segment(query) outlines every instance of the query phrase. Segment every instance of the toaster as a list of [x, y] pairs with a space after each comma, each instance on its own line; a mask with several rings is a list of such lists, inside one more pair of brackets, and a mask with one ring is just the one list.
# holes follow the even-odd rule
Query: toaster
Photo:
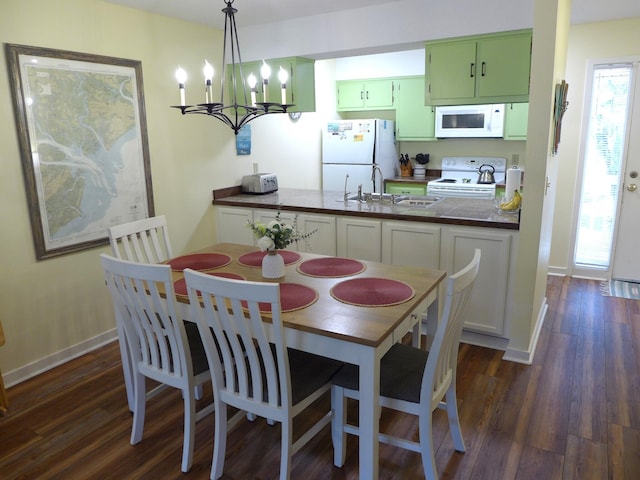
[[276, 174], [266, 173], [259, 173], [255, 174], [242, 176], [242, 193], [263, 194], [274, 192], [278, 190], [278, 183]]

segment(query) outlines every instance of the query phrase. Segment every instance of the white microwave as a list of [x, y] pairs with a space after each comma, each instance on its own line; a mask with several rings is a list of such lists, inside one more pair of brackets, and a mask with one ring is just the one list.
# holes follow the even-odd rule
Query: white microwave
[[485, 105], [447, 106], [436, 107], [435, 113], [436, 117], [435, 132], [436, 137], [443, 138], [503, 137], [504, 129], [504, 124], [505, 104], [490, 104]]

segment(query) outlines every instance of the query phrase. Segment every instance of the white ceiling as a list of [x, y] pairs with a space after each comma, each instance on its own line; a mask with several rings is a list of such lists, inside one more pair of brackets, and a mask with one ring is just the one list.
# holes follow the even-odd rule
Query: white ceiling
[[[402, 0], [238, 0], [233, 4], [238, 11], [236, 18], [239, 27], [253, 25], [266, 24], [299, 18], [338, 12], [342, 10], [349, 10], [377, 5], [402, 3]], [[220, 12], [225, 5], [224, 0], [105, 0], [108, 2], [153, 12], [159, 14], [220, 28], [224, 28], [224, 15]], [[572, 0], [571, 24], [577, 24], [640, 16], [640, 2], [636, 0]], [[471, 0], [462, 0], [461, 12], [476, 8], [483, 9], [483, 3]]]

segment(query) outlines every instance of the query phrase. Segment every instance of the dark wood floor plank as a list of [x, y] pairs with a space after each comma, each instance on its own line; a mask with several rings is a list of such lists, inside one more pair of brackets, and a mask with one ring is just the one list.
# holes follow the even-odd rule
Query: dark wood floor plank
[[595, 442], [586, 438], [573, 435], [569, 435], [567, 441], [567, 451], [564, 464], [563, 476], [563, 480], [601, 480], [608, 477], [607, 454], [606, 442]]
[[580, 437], [598, 442], [606, 443], [607, 433], [607, 402], [606, 385], [605, 346], [604, 337], [601, 330], [594, 330], [590, 328], [581, 328], [577, 337], [577, 343], [575, 365], [575, 374], [573, 380], [570, 411], [569, 432]]
[[527, 444], [542, 450], [558, 453], [563, 453], [565, 448], [571, 402], [571, 387], [573, 379], [575, 359], [576, 343], [575, 337], [566, 334], [553, 332], [550, 336], [547, 358], [543, 366], [527, 434]]
[[608, 322], [605, 325], [606, 357], [606, 380], [608, 407], [608, 422], [640, 430], [640, 380], [634, 350], [632, 330], [628, 323]]

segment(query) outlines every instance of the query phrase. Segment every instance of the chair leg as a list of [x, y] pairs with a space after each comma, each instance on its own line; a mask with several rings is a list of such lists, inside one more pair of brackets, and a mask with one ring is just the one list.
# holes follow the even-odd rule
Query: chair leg
[[181, 471], [187, 473], [190, 469], [192, 464], [195, 436], [196, 415], [195, 408], [195, 400], [194, 396], [198, 387], [192, 388], [187, 387], [183, 392], [184, 402], [184, 428], [183, 449]]
[[435, 463], [435, 459], [433, 445], [433, 441], [432, 422], [433, 412], [429, 412], [419, 416], [419, 434], [421, 454], [424, 472], [426, 480], [438, 480], [438, 476]]
[[289, 480], [291, 463], [293, 436], [293, 431], [292, 418], [285, 418], [281, 423], [281, 450], [280, 473], [280, 480]]
[[137, 444], [141, 441], [143, 433], [146, 404], [146, 381], [144, 376], [138, 373], [134, 373], [132, 380], [133, 380], [134, 399], [133, 416], [133, 422], [130, 443], [133, 445]]
[[344, 426], [346, 422], [346, 399], [343, 388], [334, 384], [331, 388], [331, 401], [333, 413], [331, 424], [331, 429], [332, 441], [334, 449], [334, 466], [341, 467], [344, 465], [346, 456], [346, 434], [344, 431]]
[[210, 480], [216, 480], [222, 477], [224, 469], [224, 465], [226, 450], [227, 428], [227, 405], [215, 399], [214, 400], [215, 405], [214, 410], [215, 425], [214, 426], [214, 442], [211, 473]]
[[446, 406], [449, 422], [449, 426], [453, 440], [455, 450], [459, 452], [465, 452], [465, 447], [460, 427], [457, 403], [455, 382], [452, 382], [446, 394]]
[[[125, 333], [120, 321], [117, 321], [117, 330], [119, 341], [119, 345], [121, 356], [121, 361], [125, 383], [125, 387], [129, 409], [132, 413], [134, 410], [135, 397], [133, 383], [134, 382], [133, 378], [135, 374], [133, 370], [132, 361], [130, 357], [130, 353]], [[117, 311], [115, 315], [118, 315]]]

